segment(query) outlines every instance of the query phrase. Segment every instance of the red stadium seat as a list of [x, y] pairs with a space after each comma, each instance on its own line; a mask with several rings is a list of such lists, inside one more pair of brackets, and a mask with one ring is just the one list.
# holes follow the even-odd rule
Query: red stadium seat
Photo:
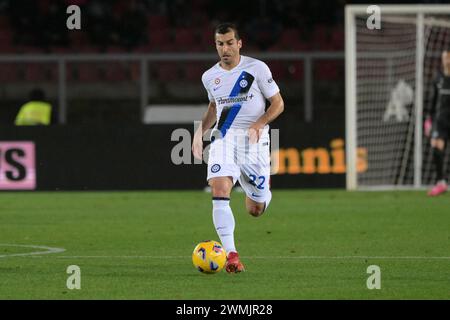
[[149, 43], [152, 47], [152, 51], [171, 51], [173, 47], [173, 45], [171, 41], [171, 37], [170, 30], [168, 29], [163, 29], [159, 30], [153, 30], [151, 34], [149, 34]]
[[77, 47], [82, 46], [89, 45], [89, 41], [87, 37], [85, 32], [81, 31], [70, 31], [69, 34], [69, 40], [72, 46]]
[[151, 33], [152, 32], [162, 29], [165, 29], [169, 27], [169, 23], [168, 18], [164, 15], [157, 15], [151, 14], [147, 16], [147, 21], [148, 29]]
[[28, 46], [21, 45], [17, 46], [14, 46], [15, 51], [16, 53], [27, 54], [33, 53], [37, 54], [44, 53], [44, 49], [38, 47], [32, 46]]
[[94, 53], [100, 53], [101, 51], [99, 47], [90, 45], [83, 45], [75, 48], [78, 53], [87, 53], [85, 54]]
[[194, 29], [176, 29], [174, 35], [174, 41], [175, 49], [178, 51], [195, 51], [194, 47], [196, 46], [195, 31]]
[[311, 49], [311, 46], [309, 42], [305, 42], [301, 37], [299, 30], [295, 29], [285, 29], [279, 39], [280, 40], [269, 49], [271, 51], [306, 51]]
[[153, 46], [149, 44], [144, 44], [146, 45], [143, 45], [136, 47], [132, 50], [134, 54], [135, 53], [148, 53], [152, 51], [153, 50]]
[[50, 52], [56, 54], [67, 54], [71, 52], [70, 48], [62, 46], [54, 46], [50, 47]]
[[106, 52], [109, 53], [113, 53], [111, 54], [118, 53], [126, 53], [127, 51], [127, 50], [121, 47], [117, 46], [109, 46], [108, 48], [107, 46]]

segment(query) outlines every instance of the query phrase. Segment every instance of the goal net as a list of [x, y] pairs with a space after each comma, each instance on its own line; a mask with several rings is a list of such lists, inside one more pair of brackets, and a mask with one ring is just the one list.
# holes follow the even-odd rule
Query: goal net
[[[422, 129], [424, 118], [431, 106], [434, 79], [441, 65], [441, 55], [443, 50], [450, 49], [450, 5], [432, 6], [408, 6], [394, 5], [380, 6], [380, 29], [374, 28], [367, 22], [372, 12], [367, 13], [368, 6], [359, 5], [346, 7], [346, 119], [347, 189], [397, 189], [421, 188], [434, 183], [434, 173], [429, 138], [425, 137]], [[447, 149], [446, 162], [448, 168], [450, 156]]]

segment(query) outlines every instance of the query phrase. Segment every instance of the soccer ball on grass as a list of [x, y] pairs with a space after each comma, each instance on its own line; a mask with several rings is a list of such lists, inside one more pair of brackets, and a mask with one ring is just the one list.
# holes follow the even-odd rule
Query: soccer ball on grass
[[212, 240], [207, 240], [199, 243], [195, 248], [192, 254], [192, 260], [194, 265], [200, 272], [208, 274], [212, 274], [220, 272], [224, 268], [226, 261], [226, 254], [225, 250], [219, 242]]

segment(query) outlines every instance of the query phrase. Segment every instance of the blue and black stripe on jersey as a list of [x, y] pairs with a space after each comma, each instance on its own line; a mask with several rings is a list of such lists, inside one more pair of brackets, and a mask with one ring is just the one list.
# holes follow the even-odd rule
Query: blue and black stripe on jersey
[[[218, 124], [217, 128], [221, 133], [221, 137], [225, 136], [227, 131], [230, 127], [242, 107], [242, 103], [237, 103], [230, 106], [225, 106], [222, 111]], [[238, 78], [229, 96], [231, 98], [246, 94], [250, 89], [252, 85], [254, 80], [254, 76], [247, 72], [243, 71]]]

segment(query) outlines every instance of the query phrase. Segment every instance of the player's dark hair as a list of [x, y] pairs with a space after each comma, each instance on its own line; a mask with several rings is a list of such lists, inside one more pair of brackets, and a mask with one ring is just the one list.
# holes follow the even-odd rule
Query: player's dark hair
[[215, 34], [225, 34], [229, 32], [233, 31], [235, 36], [236, 40], [240, 40], [240, 38], [237, 25], [233, 23], [227, 22], [226, 23], [222, 23], [216, 26], [214, 35]]

